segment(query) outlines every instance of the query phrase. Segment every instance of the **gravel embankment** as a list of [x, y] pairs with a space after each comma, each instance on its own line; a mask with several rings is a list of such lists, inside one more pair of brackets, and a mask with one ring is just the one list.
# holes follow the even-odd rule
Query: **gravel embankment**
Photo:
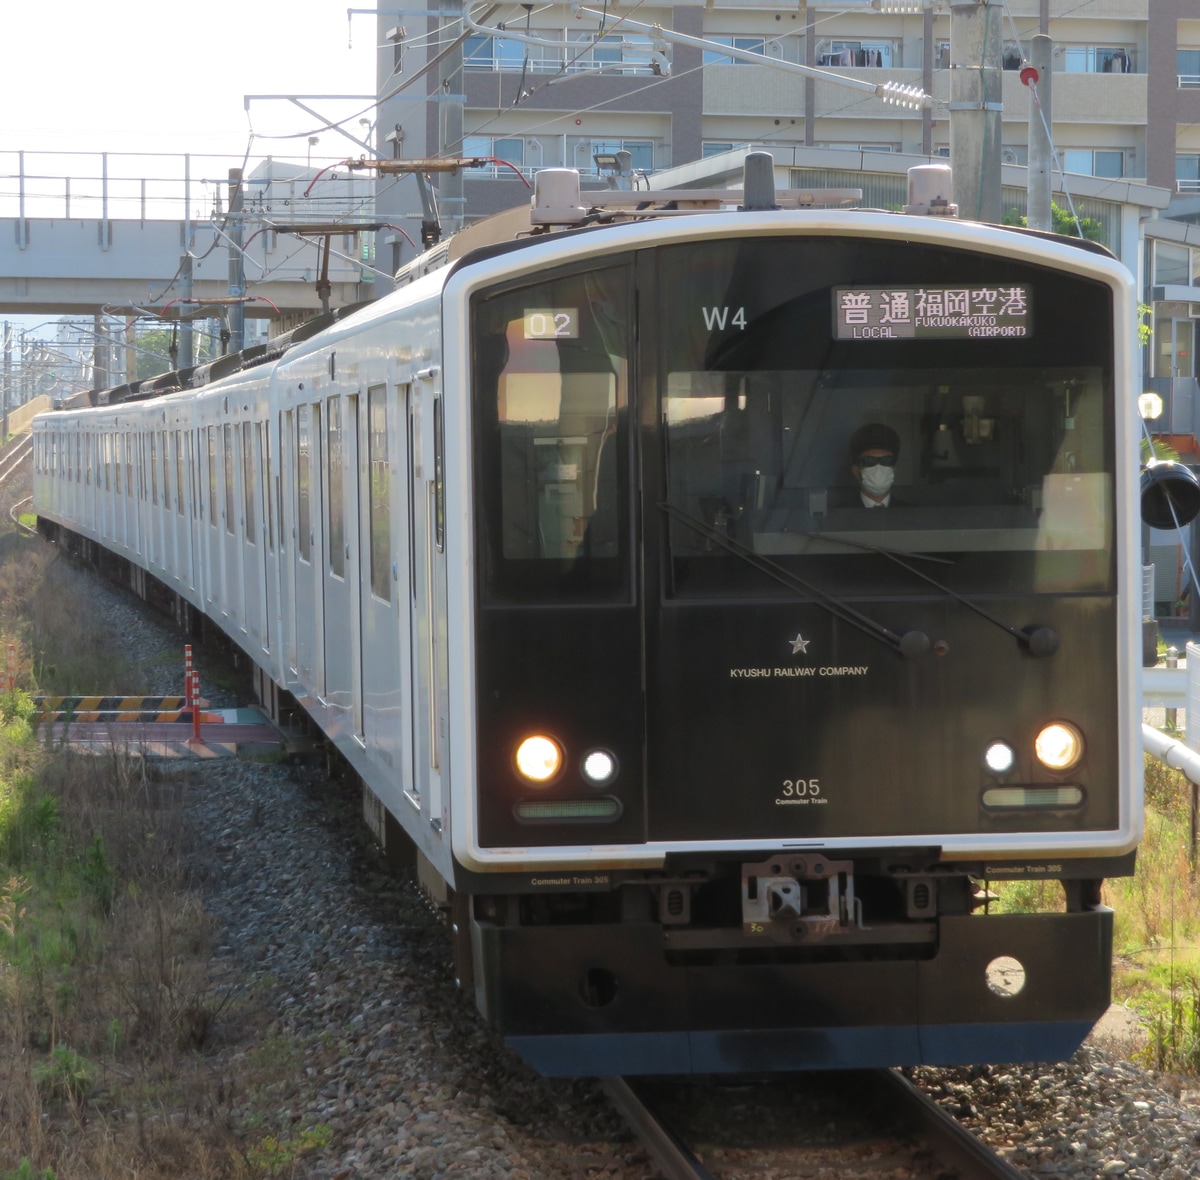
[[[413, 889], [384, 872], [358, 834], [357, 801], [321, 781], [317, 771], [223, 760], [197, 765], [190, 815], [197, 837], [198, 882], [221, 929], [213, 971], [257, 996], [298, 1065], [273, 1097], [294, 1127], [325, 1122], [335, 1131], [331, 1146], [300, 1164], [311, 1177], [466, 1177], [540, 1180], [608, 1176], [640, 1180], [657, 1174], [593, 1083], [543, 1080], [530, 1072], [485, 1028], [453, 984], [447, 935]], [[1061, 1066], [918, 1071], [919, 1082], [1033, 1176], [1086, 1180], [1117, 1175], [1132, 1180], [1182, 1180], [1200, 1176], [1200, 1082], [1183, 1082], [1147, 1072], [1092, 1043]], [[97, 585], [104, 614], [138, 662], [154, 668], [156, 655], [184, 642], [168, 623], [146, 616], [123, 594]], [[163, 665], [150, 692], [179, 692], [179, 671]], [[787, 1176], [764, 1161], [755, 1176]], [[204, 688], [217, 707], [239, 703]], [[239, 1052], [218, 1037], [213, 1052]]]

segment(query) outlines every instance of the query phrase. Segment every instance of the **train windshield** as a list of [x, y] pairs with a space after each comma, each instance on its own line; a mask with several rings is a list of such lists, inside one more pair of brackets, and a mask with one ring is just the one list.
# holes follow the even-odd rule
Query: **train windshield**
[[920, 569], [951, 589], [976, 593], [1105, 592], [1111, 588], [1113, 534], [1112, 353], [1110, 295], [1101, 284], [992, 256], [871, 240], [788, 239], [710, 243], [703, 250], [666, 248], [658, 252], [659, 283], [681, 295], [665, 304], [652, 335], [660, 343], [657, 381], [666, 466], [664, 508], [668, 521], [673, 595], [780, 594], [779, 578], [764, 575], [764, 566], [792, 572], [823, 592], [840, 594], [921, 593], [922, 582], [878, 550], [921, 555]]
[[479, 299], [474, 308], [475, 413], [480, 432], [482, 580], [485, 597], [506, 601], [606, 601], [630, 599], [628, 522], [629, 484], [627, 446], [632, 298], [627, 265], [567, 272]]

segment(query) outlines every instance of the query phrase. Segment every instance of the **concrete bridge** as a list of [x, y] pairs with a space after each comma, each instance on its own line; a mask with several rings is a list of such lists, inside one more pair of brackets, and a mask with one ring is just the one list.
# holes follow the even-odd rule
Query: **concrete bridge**
[[[213, 160], [188, 156], [121, 157], [105, 153], [55, 154], [0, 151], [0, 314], [88, 315], [197, 314], [197, 301], [229, 299], [235, 269], [230, 260], [240, 256], [249, 318], [300, 319], [322, 310], [317, 281], [327, 267], [329, 305], [343, 306], [371, 296], [373, 233], [357, 228], [372, 223], [374, 182], [360, 174], [267, 158], [247, 172], [240, 187], [240, 212], [229, 212], [234, 187], [232, 170], [216, 166], [217, 181], [191, 177], [194, 164], [212, 170]], [[191, 258], [191, 286], [188, 290], [185, 258]]]

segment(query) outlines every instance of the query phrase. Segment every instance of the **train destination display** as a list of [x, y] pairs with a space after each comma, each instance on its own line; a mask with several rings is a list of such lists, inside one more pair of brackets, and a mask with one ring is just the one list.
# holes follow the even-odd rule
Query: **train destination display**
[[916, 288], [838, 287], [834, 289], [834, 308], [835, 338], [841, 340], [978, 337], [987, 338], [1023, 338], [1032, 334], [1030, 289], [1025, 285], [979, 287], [920, 287]]

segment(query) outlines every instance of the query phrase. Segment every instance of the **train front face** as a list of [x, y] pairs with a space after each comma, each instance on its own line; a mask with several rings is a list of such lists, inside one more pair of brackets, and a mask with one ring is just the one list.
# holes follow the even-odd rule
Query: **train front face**
[[[518, 1050], [546, 1073], [736, 1071], [1054, 1058], [1071, 1053], [1108, 1003], [1112, 917], [1099, 903], [1099, 878], [1130, 871], [1138, 772], [1127, 697], [1131, 630], [1119, 604], [1118, 453], [1114, 391], [1126, 382], [1112, 323], [1126, 296], [1080, 252], [1076, 263], [1039, 264], [1027, 252], [971, 249], [965, 232], [942, 243], [825, 230], [817, 234], [746, 234], [616, 249], [475, 292], [471, 302], [475, 545], [476, 781], [468, 803], [476, 836], [460, 886], [473, 894], [479, 1004]], [[1065, 913], [988, 913], [986, 880], [1020, 876], [1062, 879]]]

